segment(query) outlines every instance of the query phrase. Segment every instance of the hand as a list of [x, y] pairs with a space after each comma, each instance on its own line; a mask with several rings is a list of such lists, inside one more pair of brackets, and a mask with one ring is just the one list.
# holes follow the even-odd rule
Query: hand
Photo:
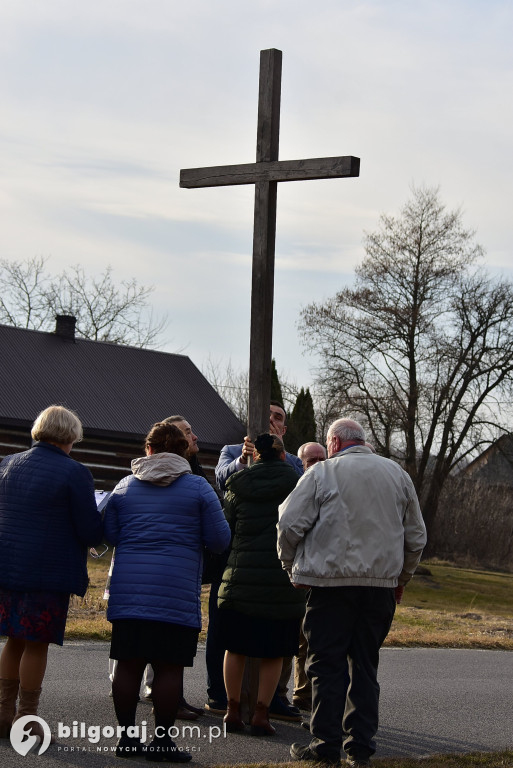
[[248, 463], [248, 456], [252, 458], [254, 454], [254, 449], [255, 451], [254, 445], [251, 440], [247, 435], [244, 439], [240, 461], [243, 465]]
[[404, 586], [402, 586], [398, 585], [395, 589], [395, 598], [396, 604], [400, 604], [401, 603], [404, 591]]

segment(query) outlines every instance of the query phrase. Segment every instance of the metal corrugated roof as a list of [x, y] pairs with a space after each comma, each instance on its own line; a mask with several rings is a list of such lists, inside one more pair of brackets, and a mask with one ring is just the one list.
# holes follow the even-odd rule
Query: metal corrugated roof
[[219, 450], [223, 445], [240, 442], [244, 434], [244, 427], [188, 356], [81, 339], [71, 340], [55, 334], [0, 325], [0, 421], [5, 424], [25, 426], [31, 424], [39, 412], [51, 404], [62, 404], [77, 412], [86, 432], [99, 435], [135, 437], [144, 436], [155, 421], [176, 413], [182, 414], [191, 424], [203, 448]]

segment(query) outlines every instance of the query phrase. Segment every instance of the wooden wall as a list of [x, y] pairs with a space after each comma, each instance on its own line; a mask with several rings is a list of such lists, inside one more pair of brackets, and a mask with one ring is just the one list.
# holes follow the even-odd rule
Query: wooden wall
[[[82, 441], [76, 445], [71, 454], [73, 458], [87, 466], [93, 475], [96, 489], [109, 491], [113, 489], [118, 481], [130, 473], [130, 464], [132, 459], [143, 455], [142, 445], [143, 438], [137, 441], [125, 441], [94, 438], [86, 435]], [[10, 454], [26, 450], [30, 447], [32, 443], [29, 430], [0, 427], [0, 459]], [[198, 458], [211, 482], [215, 482], [214, 471], [219, 455], [216, 451], [210, 452], [200, 451]]]

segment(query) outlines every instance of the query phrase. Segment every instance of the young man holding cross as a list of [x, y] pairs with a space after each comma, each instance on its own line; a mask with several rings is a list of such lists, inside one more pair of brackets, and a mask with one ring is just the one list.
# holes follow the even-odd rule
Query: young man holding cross
[[[224, 492], [227, 479], [236, 472], [248, 468], [248, 457], [253, 457], [254, 445], [250, 438], [246, 436], [243, 443], [238, 445], [227, 445], [223, 447], [215, 471], [217, 483]], [[270, 421], [269, 432], [278, 436], [283, 439], [287, 429], [286, 423], [286, 414], [282, 405], [277, 401], [270, 401]], [[303, 473], [303, 466], [301, 460], [296, 456], [286, 453], [286, 460], [293, 468], [300, 477]]]

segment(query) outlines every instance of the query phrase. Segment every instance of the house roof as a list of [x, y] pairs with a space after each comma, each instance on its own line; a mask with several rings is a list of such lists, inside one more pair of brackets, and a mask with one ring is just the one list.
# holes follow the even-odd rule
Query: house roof
[[39, 412], [52, 404], [61, 404], [75, 411], [81, 420], [86, 434], [131, 439], [146, 435], [151, 425], [160, 419], [177, 413], [183, 415], [192, 425], [202, 449], [219, 450], [223, 445], [240, 442], [244, 434], [244, 427], [188, 356], [82, 339], [51, 333], [0, 325], [0, 423], [6, 426], [30, 427]]
[[490, 484], [513, 486], [513, 434], [507, 433], [502, 436], [486, 449], [462, 471], [467, 476], [471, 476], [477, 479], [483, 480]]

